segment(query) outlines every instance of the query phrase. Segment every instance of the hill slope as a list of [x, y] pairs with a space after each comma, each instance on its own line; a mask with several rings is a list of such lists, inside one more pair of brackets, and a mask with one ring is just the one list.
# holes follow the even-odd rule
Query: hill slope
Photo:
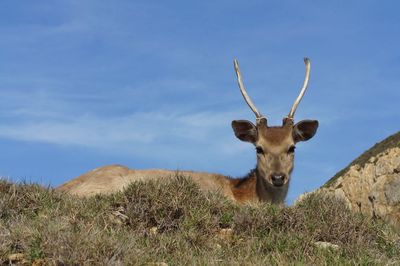
[[345, 201], [350, 210], [362, 213], [369, 216], [381, 218], [400, 228], [400, 131], [375, 145], [356, 159], [348, 166], [339, 172], [327, 182], [324, 186], [316, 191], [325, 194], [330, 194]]
[[400, 132], [398, 132], [377, 143], [372, 147], [366, 151], [361, 155], [354, 160], [346, 167], [337, 173], [330, 180], [329, 178], [328, 182], [323, 186], [328, 187], [338, 178], [342, 176], [347, 172], [348, 172], [351, 167], [356, 165], [361, 168], [364, 167], [367, 162], [371, 159], [384, 152], [394, 148], [400, 148]]
[[[389, 227], [350, 212], [343, 203], [332, 198], [312, 194], [294, 207], [280, 208], [266, 204], [238, 206], [216, 194], [205, 195], [191, 182], [180, 176], [168, 183], [134, 183], [126, 191], [108, 196], [98, 196], [86, 199], [80, 199], [56, 193], [35, 185], [14, 184], [0, 180], [0, 257], [0, 263], [42, 263], [64, 265], [77, 265], [88, 264], [92, 265], [171, 264], [210, 264], [227, 265], [238, 264], [279, 265], [297, 262], [301, 264], [369, 264], [400, 263], [400, 236]], [[316, 241], [327, 241], [340, 247], [324, 249], [316, 245]]]

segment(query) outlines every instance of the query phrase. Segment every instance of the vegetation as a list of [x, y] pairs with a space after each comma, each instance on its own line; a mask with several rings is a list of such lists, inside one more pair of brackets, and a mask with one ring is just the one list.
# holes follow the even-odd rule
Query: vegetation
[[361, 155], [351, 162], [348, 166], [341, 170], [328, 180], [324, 187], [328, 187], [338, 178], [344, 174], [349, 170], [351, 166], [356, 165], [360, 165], [358, 166], [363, 167], [368, 161], [371, 157], [374, 157], [383, 152], [391, 148], [398, 147], [400, 148], [400, 132], [398, 132], [377, 143], [372, 147], [366, 151]]
[[[306, 264], [351, 265], [400, 264], [400, 245], [399, 234], [385, 224], [351, 213], [341, 202], [319, 195], [310, 195], [294, 207], [279, 207], [266, 204], [236, 205], [217, 194], [204, 194], [193, 182], [181, 177], [177, 177], [168, 183], [162, 182], [134, 183], [123, 192], [107, 196], [99, 196], [83, 199], [57, 193], [52, 190], [29, 184], [14, 184], [0, 180], [0, 265], [10, 263], [44, 265], [125, 265], [147, 264], [154, 265], [198, 264], [215, 265], [267, 265]], [[315, 245], [318, 240], [338, 245], [338, 248], [322, 248]]]

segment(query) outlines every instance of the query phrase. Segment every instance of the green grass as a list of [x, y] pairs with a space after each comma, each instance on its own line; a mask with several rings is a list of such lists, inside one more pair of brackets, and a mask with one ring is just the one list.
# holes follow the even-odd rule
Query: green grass
[[[311, 195], [295, 207], [279, 207], [266, 204], [236, 205], [217, 194], [203, 194], [194, 183], [180, 176], [168, 182], [133, 183], [126, 191], [108, 196], [98, 196], [86, 199], [82, 199], [60, 194], [37, 185], [21, 184], [0, 181], [0, 264], [8, 264], [9, 254], [24, 253], [25, 263], [42, 262], [52, 265], [155, 265], [162, 262], [172, 265], [183, 264], [220, 265], [273, 265], [292, 264], [363, 265], [400, 264], [400, 235], [387, 225], [352, 213], [342, 203], [330, 198], [317, 195]], [[340, 246], [339, 250], [318, 248], [313, 244], [317, 241], [326, 241]], [[231, 234], [221, 234], [221, 229], [233, 229]]]

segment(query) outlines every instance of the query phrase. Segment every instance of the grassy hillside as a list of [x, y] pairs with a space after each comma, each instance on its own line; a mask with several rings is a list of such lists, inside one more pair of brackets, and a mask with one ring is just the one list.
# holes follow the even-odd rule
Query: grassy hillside
[[[28, 263], [58, 265], [123, 265], [140, 264], [161, 265], [190, 264], [247, 265], [251, 264], [268, 265], [279, 265], [297, 262], [308, 264], [362, 264], [367, 265], [391, 263], [400, 263], [400, 244], [399, 235], [379, 222], [370, 220], [350, 213], [343, 204], [330, 198], [312, 195], [295, 207], [281, 208], [265, 204], [237, 206], [217, 194], [203, 194], [194, 183], [179, 177], [168, 183], [134, 183], [126, 191], [109, 196], [99, 196], [87, 199], [81, 199], [59, 194], [35, 185], [19, 185], [0, 180], [0, 264], [8, 264], [11, 257], [15, 263]], [[324, 241], [339, 245], [339, 249], [322, 249], [315, 245], [315, 241]]]
[[327, 182], [324, 186], [328, 186], [333, 183], [334, 180], [341, 176], [348, 171], [350, 167], [357, 164], [363, 167], [370, 158], [376, 156], [380, 153], [388, 149], [396, 147], [400, 147], [400, 132], [398, 132], [377, 143], [372, 147], [366, 151], [349, 164], [349, 165], [337, 173], [330, 179]]

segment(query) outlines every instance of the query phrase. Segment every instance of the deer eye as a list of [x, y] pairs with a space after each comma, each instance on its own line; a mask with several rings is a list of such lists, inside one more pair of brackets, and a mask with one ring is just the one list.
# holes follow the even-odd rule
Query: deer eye
[[295, 152], [295, 148], [296, 148], [294, 145], [290, 147], [287, 152], [290, 154]]
[[257, 154], [263, 154], [264, 152], [262, 148], [262, 147], [257, 146], [256, 149]]

